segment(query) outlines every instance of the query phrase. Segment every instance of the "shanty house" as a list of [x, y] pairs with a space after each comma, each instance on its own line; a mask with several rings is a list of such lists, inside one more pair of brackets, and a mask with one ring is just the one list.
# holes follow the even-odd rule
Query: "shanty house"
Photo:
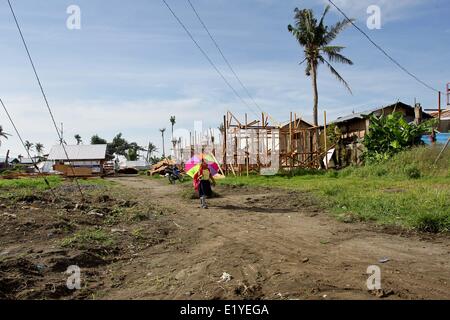
[[403, 114], [406, 121], [411, 122], [416, 121], [420, 122], [423, 120], [430, 119], [433, 117], [426, 113], [422, 112], [420, 105], [413, 107], [398, 101], [398, 103], [382, 107], [377, 108], [363, 112], [356, 113], [346, 116], [337, 118], [337, 120], [333, 122], [339, 129], [342, 134], [342, 139], [363, 138], [365, 134], [368, 130], [370, 125], [370, 120], [369, 116], [374, 115], [379, 116], [383, 114], [387, 115], [395, 112], [399, 112]]
[[[68, 175], [85, 176], [103, 174], [103, 167], [106, 157], [106, 152], [107, 144], [100, 144], [98, 145], [65, 145], [64, 147], [61, 145], [56, 145], [51, 148], [48, 158], [48, 160], [55, 162], [54, 169]], [[69, 167], [73, 165], [73, 169]]]

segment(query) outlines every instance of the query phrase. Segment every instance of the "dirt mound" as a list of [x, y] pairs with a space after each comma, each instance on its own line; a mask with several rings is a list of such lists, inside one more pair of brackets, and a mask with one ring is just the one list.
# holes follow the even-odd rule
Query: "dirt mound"
[[0, 262], [0, 299], [14, 299], [18, 293], [30, 286], [33, 286], [36, 281], [36, 278], [41, 277], [40, 265], [36, 265], [26, 259], [20, 258], [16, 259], [11, 259]]
[[63, 256], [53, 257], [49, 260], [50, 270], [57, 272], [62, 272], [66, 271], [69, 266], [74, 265], [79, 266], [77, 267], [91, 268], [99, 266], [108, 264], [108, 261], [97, 255], [91, 252], [87, 251], [83, 251], [83, 252], [75, 254], [71, 256]]

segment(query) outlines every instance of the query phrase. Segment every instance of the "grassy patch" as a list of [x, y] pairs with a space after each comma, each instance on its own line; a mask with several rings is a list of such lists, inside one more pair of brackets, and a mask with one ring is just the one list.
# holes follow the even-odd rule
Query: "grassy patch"
[[432, 165], [439, 150], [434, 148], [417, 148], [410, 151], [401, 153], [392, 159], [381, 164], [358, 168], [350, 167], [338, 172], [323, 174], [308, 174], [290, 177], [282, 175], [278, 176], [230, 177], [218, 182], [222, 184], [247, 185], [277, 187], [312, 193], [317, 197], [323, 207], [331, 210], [339, 220], [349, 221], [353, 220], [374, 221], [380, 224], [391, 225], [431, 232], [445, 232], [450, 230], [450, 187], [449, 164], [450, 154], [446, 153], [436, 165]]
[[[31, 189], [44, 190], [48, 188], [43, 177], [35, 178], [30, 178], [8, 179], [0, 179], [0, 189]], [[59, 186], [62, 182], [61, 177], [57, 176], [49, 176], [45, 177], [52, 187]]]
[[76, 232], [73, 236], [63, 239], [61, 242], [61, 246], [66, 247], [73, 247], [81, 249], [88, 249], [93, 247], [91, 246], [96, 246], [106, 248], [113, 246], [115, 242], [113, 237], [110, 234], [103, 230], [98, 228], [89, 228]]
[[78, 181], [80, 184], [81, 185], [89, 185], [108, 186], [115, 185], [116, 183], [116, 182], [106, 179], [98, 177], [96, 178], [82, 179], [78, 179]]

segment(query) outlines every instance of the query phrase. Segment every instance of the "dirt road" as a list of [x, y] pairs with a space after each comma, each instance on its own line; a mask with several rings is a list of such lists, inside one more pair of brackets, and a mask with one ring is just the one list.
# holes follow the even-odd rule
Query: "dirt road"
[[[221, 197], [209, 200], [210, 209], [206, 210], [200, 209], [198, 201], [184, 199], [179, 196], [183, 187], [168, 185], [165, 180], [152, 180], [140, 178], [124, 178], [115, 180], [142, 199], [154, 201], [173, 210], [169, 217], [175, 227], [168, 240], [141, 252], [130, 262], [116, 264], [110, 267], [125, 278], [119, 287], [103, 290], [101, 298], [160, 299], [225, 299], [231, 298], [296, 299], [368, 299], [384, 297], [390, 299], [450, 299], [450, 239], [422, 234], [408, 234], [360, 223], [340, 223], [318, 208], [309, 195], [243, 187], [217, 187]], [[365, 283], [369, 276], [366, 272], [369, 265], [378, 265], [381, 270], [381, 283], [383, 292], [369, 292]], [[220, 281], [224, 271], [232, 277], [230, 281]], [[389, 258], [388, 262], [380, 263], [382, 258]]]
[[[310, 195], [273, 189], [221, 186], [215, 189], [222, 197], [209, 200], [209, 210], [199, 209], [199, 200], [182, 197], [189, 185], [169, 185], [165, 179], [158, 180], [141, 177], [114, 178], [115, 186], [83, 186], [87, 198], [84, 203], [77, 199], [77, 190], [69, 181], [57, 188], [58, 199], [54, 202], [48, 192], [0, 198], [0, 299], [351, 299], [450, 299], [450, 238], [446, 235], [417, 234], [358, 222], [348, 223], [340, 222], [318, 207]], [[369, 276], [366, 272], [370, 265], [377, 265], [381, 270], [381, 291], [369, 291], [366, 284]], [[70, 266], [80, 266], [81, 290], [68, 289], [66, 269]], [[230, 277], [221, 279], [225, 272]]]

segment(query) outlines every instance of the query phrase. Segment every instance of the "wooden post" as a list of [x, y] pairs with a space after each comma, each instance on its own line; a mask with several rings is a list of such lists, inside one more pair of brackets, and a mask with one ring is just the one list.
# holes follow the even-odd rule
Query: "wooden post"
[[289, 141], [288, 152], [288, 156], [290, 160], [289, 161], [290, 171], [292, 172], [293, 163], [292, 156], [292, 120], [293, 122], [292, 116], [292, 112], [290, 112], [290, 116], [289, 131]]
[[226, 116], [224, 115], [223, 119], [224, 123], [223, 128], [223, 164], [225, 169], [225, 173], [227, 173], [227, 127]]
[[245, 137], [246, 141], [245, 154], [246, 155], [245, 159], [246, 165], [246, 175], [248, 178], [249, 174], [249, 148], [248, 141], [249, 137], [247, 136]]
[[328, 169], [328, 157], [327, 140], [327, 124], [326, 115], [326, 111], [324, 111], [324, 139], [325, 157], [325, 168]]
[[438, 95], [438, 121], [439, 121], [438, 125], [440, 126], [441, 122], [441, 112], [442, 114], [441, 109], [441, 93], [439, 90]]

